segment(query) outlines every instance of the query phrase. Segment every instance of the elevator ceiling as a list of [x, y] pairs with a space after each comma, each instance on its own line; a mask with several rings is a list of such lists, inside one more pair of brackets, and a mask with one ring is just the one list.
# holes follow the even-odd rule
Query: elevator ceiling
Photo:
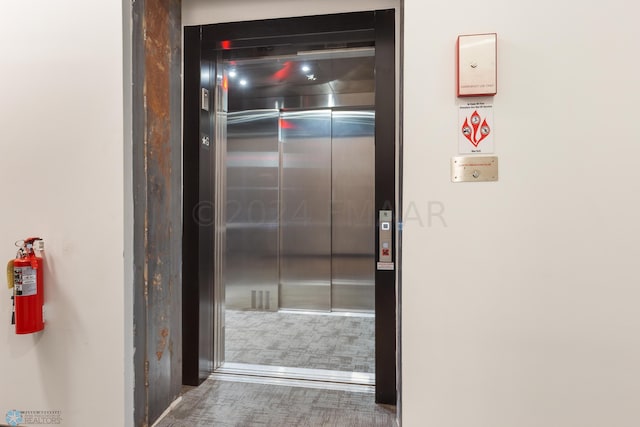
[[374, 102], [374, 65], [375, 51], [373, 47], [359, 47], [344, 49], [307, 50], [298, 51], [294, 54], [245, 59], [232, 59], [225, 61], [225, 73], [229, 94], [229, 111], [238, 111], [265, 108], [287, 109], [306, 108], [321, 108], [347, 106], [371, 106]]

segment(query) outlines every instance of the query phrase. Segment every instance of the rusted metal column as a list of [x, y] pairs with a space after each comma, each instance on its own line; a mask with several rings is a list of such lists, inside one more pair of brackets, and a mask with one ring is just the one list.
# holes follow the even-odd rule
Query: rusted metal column
[[136, 388], [134, 414], [136, 426], [150, 426], [180, 393], [181, 383], [181, 267], [182, 263], [181, 180], [181, 89], [180, 81], [181, 57], [181, 5], [179, 0], [136, 0], [132, 3], [133, 21], [133, 94], [134, 230], [134, 323]]

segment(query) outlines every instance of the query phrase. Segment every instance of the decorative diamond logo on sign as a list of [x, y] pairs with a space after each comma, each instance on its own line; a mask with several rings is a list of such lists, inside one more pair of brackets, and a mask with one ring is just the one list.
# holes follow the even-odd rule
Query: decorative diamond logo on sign
[[492, 105], [481, 103], [468, 103], [470, 104], [461, 105], [459, 111], [459, 136], [458, 140], [460, 153], [494, 153], [493, 134], [493, 114]]

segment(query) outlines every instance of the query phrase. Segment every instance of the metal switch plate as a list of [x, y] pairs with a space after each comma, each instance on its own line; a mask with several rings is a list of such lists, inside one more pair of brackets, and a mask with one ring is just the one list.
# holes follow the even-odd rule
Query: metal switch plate
[[201, 109], [205, 111], [209, 111], [209, 91], [205, 88], [201, 88]]
[[467, 182], [498, 181], [498, 156], [458, 156], [451, 159], [451, 178], [452, 182]]

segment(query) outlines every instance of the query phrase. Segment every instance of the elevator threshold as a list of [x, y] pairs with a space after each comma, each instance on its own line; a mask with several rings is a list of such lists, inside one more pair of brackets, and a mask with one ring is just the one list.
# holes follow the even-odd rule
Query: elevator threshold
[[278, 312], [281, 313], [295, 314], [314, 315], [334, 316], [345, 317], [351, 317], [374, 318], [376, 314], [369, 310], [355, 311], [357, 310], [341, 311], [337, 310], [331, 311], [313, 311], [309, 310], [289, 309], [279, 309]]
[[375, 374], [371, 373], [348, 372], [319, 369], [297, 368], [226, 362], [211, 375], [212, 379], [229, 381], [301, 387], [368, 393], [375, 393]]

